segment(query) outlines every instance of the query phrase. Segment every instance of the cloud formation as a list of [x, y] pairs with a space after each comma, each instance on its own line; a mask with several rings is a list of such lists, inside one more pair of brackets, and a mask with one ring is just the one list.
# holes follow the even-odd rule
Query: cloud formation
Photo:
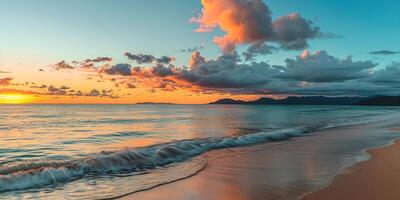
[[400, 62], [394, 62], [382, 69], [375, 71], [372, 76], [368, 79], [365, 81], [371, 82], [377, 84], [392, 84], [399, 85], [400, 88]]
[[53, 68], [57, 70], [68, 69], [74, 69], [76, 68], [65, 61], [64, 60], [59, 62], [55, 64], [54, 64]]
[[304, 19], [299, 13], [292, 13], [285, 16], [280, 16], [277, 20], [273, 22], [273, 26], [275, 34], [273, 39], [279, 42], [283, 49], [302, 49], [308, 46], [307, 40], [318, 37], [320, 33], [319, 27], [314, 26], [312, 21]]
[[325, 51], [318, 51], [314, 53], [305, 50], [302, 54], [292, 59], [287, 59], [284, 65], [273, 65], [263, 62], [259, 62], [245, 63], [241, 61], [237, 53], [221, 55], [215, 59], [209, 60], [205, 58], [198, 52], [193, 52], [189, 61], [189, 68], [182, 67], [178, 67], [171, 65], [155, 65], [151, 67], [136, 67], [132, 69], [132, 74], [137, 82], [139, 82], [153, 89], [158, 88], [165, 90], [172, 91], [181, 88], [190, 90], [194, 92], [209, 92], [237, 94], [281, 94], [304, 95], [359, 95], [364, 96], [384, 94], [399, 94], [400, 84], [400, 63], [395, 63], [380, 70], [376, 69], [377, 64], [370, 61], [355, 61], [351, 57], [343, 58], [338, 58], [329, 54]]
[[197, 51], [192, 53], [190, 58], [189, 61], [189, 68], [192, 69], [199, 65], [204, 64], [206, 61], [204, 57], [199, 54], [201, 53]]
[[156, 61], [157, 63], [168, 64], [175, 60], [175, 58], [173, 57], [163, 56], [161, 57], [156, 59]]
[[66, 95], [67, 93], [67, 89], [63, 88], [64, 87], [59, 88], [55, 87], [51, 85], [52, 86], [50, 86], [47, 88], [48, 92], [48, 94], [55, 95]]
[[[244, 64], [238, 63], [238, 57], [236, 53], [231, 55], [223, 55], [214, 60], [198, 62], [196, 64], [192, 64], [190, 69], [180, 71], [178, 78], [199, 86], [215, 88], [232, 88], [249, 87], [257, 85], [262, 85], [269, 82], [272, 74], [276, 73], [276, 69], [268, 64], [263, 62], [258, 63]], [[201, 58], [201, 56], [197, 54], [197, 58]]]
[[99, 70], [100, 73], [104, 73], [110, 75], [115, 75], [130, 76], [131, 74], [131, 68], [132, 68], [130, 64], [123, 63], [119, 63], [119, 64], [114, 65], [108, 68], [103, 68]]
[[200, 46], [196, 46], [189, 48], [184, 49], [180, 49], [179, 51], [185, 53], [192, 53], [200, 50], [204, 48], [204, 43], [201, 43]]
[[12, 80], [14, 79], [10, 77], [5, 77], [7, 78], [0, 78], [0, 86], [5, 86], [10, 85]]
[[138, 63], [139, 64], [143, 64], [156, 62], [157, 63], [168, 64], [174, 61], [176, 59], [173, 57], [164, 56], [157, 58], [155, 56], [148, 54], [134, 54], [127, 52], [124, 55], [128, 57], [128, 59], [129, 59]]
[[[113, 90], [109, 89], [97, 90], [99, 89], [93, 89], [87, 92], [83, 92], [79, 90], [73, 89], [67, 86], [56, 87], [56, 86], [51, 85], [47, 87], [47, 91], [38, 92], [34, 92], [37, 94], [46, 95], [64, 96], [68, 96], [75, 97], [80, 96], [99, 97], [115, 98], [119, 98], [120, 97], [114, 94], [113, 95]], [[38, 87], [35, 88], [39, 88], [41, 89], [46, 88], [46, 85], [42, 85]]]
[[94, 62], [92, 63], [105, 62], [111, 62], [112, 60], [112, 58], [110, 57], [98, 57], [94, 59], [86, 59], [85, 62], [87, 63]]
[[135, 61], [139, 64], [148, 63], [150, 63], [154, 61], [155, 59], [155, 57], [151, 55], [147, 54], [133, 54], [128, 52], [127, 51], [124, 55], [128, 57], [128, 59]]
[[217, 59], [208, 61], [197, 52], [193, 52], [189, 63], [190, 69], [178, 68], [174, 66], [157, 65], [150, 68], [146, 67], [135, 67], [132, 74], [140, 79], [153, 78], [173, 78], [168, 80], [164, 79], [162, 80], [164, 85], [169, 85], [174, 84], [175, 88], [182, 86], [178, 83], [187, 83], [196, 86], [210, 88], [235, 88], [248, 87], [265, 84], [270, 80], [270, 75], [278, 71], [268, 64], [263, 62], [259, 63], [243, 64], [238, 63], [239, 59], [237, 54], [228, 54], [219, 56]]
[[314, 54], [310, 54], [306, 49], [303, 54], [294, 59], [285, 59], [286, 65], [282, 73], [276, 76], [282, 79], [287, 79], [299, 81], [316, 82], [340, 82], [355, 79], [364, 78], [369, 76], [369, 70], [376, 66], [376, 64], [370, 61], [353, 61], [351, 57], [348, 57], [344, 59], [340, 59], [330, 55], [325, 51], [318, 51]]
[[[264, 42], [250, 44], [247, 55], [243, 53], [244, 61], [236, 51], [227, 54], [223, 54], [214, 59], [207, 59], [197, 51], [193, 52], [189, 58], [188, 67], [172, 65], [170, 57], [165, 56], [157, 58], [151, 55], [137, 54], [135, 58], [142, 62], [147, 59], [151, 60], [151, 65], [133, 67], [129, 64], [123, 63], [102, 66], [91, 72], [98, 77], [98, 83], [107, 80], [112, 81], [115, 87], [131, 88], [144, 87], [154, 92], [159, 89], [165, 91], [186, 90], [196, 93], [262, 94], [322, 95], [363, 95], [398, 94], [400, 90], [400, 63], [394, 63], [382, 69], [377, 69], [377, 64], [368, 60], [353, 60], [350, 56], [345, 58], [339, 58], [329, 54], [325, 51], [310, 52], [306, 49], [298, 56], [286, 59], [284, 65], [272, 65], [265, 62], [253, 62], [253, 54], [265, 54], [277, 50], [275, 46], [270, 46]], [[58, 87], [49, 86], [46, 93], [52, 95], [89, 96], [113, 96], [99, 90], [93, 90], [85, 93], [65, 87]], [[32, 85], [31, 88], [44, 89], [42, 85]], [[78, 69], [83, 68], [78, 65], [73, 68]], [[295, 16], [295, 21], [299, 19]], [[109, 58], [104, 62], [109, 62]], [[298, 22], [294, 24], [302, 24]]]
[[370, 52], [370, 54], [375, 55], [390, 55], [399, 54], [400, 52], [400, 51], [383, 50], [382, 50], [378, 50], [380, 51], [374, 51]]
[[[70, 63], [67, 62], [63, 60], [53, 65], [52, 67], [57, 70], [72, 70], [76, 69], [83, 70], [97, 70], [96, 68], [100, 65], [98, 64], [106, 63], [105, 65], [107, 66], [110, 61], [111, 63], [112, 59], [111, 57], [96, 57], [98, 58], [90, 59], [86, 59], [79, 61], [73, 61]], [[39, 71], [43, 72], [44, 71], [43, 69], [39, 69]]]
[[275, 46], [266, 44], [267, 43], [260, 42], [262, 43], [255, 43], [249, 46], [245, 52], [243, 52], [244, 59], [247, 61], [253, 60], [255, 56], [260, 55], [272, 54], [274, 52], [279, 50], [280, 49]]
[[228, 0], [224, 1], [206, 0], [201, 1], [203, 7], [202, 12], [199, 16], [190, 19], [190, 23], [196, 23], [200, 26], [194, 31], [201, 32], [208, 32], [213, 30], [218, 27], [227, 34], [214, 38], [214, 43], [218, 45], [224, 53], [230, 53], [234, 51], [237, 45], [270, 42], [276, 43], [284, 49], [301, 49], [308, 46], [307, 40], [316, 38], [321, 35], [319, 28], [315, 26], [311, 21], [304, 19], [299, 13], [293, 13], [279, 17], [276, 21], [272, 21], [271, 13], [268, 7], [260, 0]]

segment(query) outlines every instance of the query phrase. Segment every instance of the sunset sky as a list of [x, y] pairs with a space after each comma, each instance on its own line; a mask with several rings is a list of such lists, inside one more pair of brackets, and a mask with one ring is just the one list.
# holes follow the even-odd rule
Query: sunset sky
[[399, 1], [386, 0], [382, 1], [337, 1], [315, 0], [304, 1], [290, 0], [154, 0], [79, 0], [65, 1], [43, 0], [34, 1], [16, 0], [0, 0], [0, 103], [133, 103], [142, 102], [205, 103], [222, 98], [231, 98], [248, 100], [263, 97], [279, 98], [294, 95], [361, 96], [382, 95], [398, 95], [400, 91], [400, 28]]

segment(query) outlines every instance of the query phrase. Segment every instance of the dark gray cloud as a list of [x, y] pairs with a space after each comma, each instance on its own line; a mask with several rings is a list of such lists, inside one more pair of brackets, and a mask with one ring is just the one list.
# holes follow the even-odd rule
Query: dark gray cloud
[[134, 54], [127, 52], [124, 55], [128, 57], [128, 59], [129, 59], [138, 63], [139, 64], [143, 64], [156, 62], [157, 63], [168, 64], [175, 60], [175, 58], [174, 57], [162, 56], [158, 58], [155, 57], [155, 56], [148, 54]]
[[[110, 89], [106, 90], [108, 89], [104, 89], [100, 91], [100, 93], [99, 97], [103, 97], [114, 98], [118, 98], [120, 97], [113, 94], [113, 90]], [[94, 89], [88, 94], [93, 94], [93, 90], [94, 92], [95, 90], [97, 91], [99, 90]]]
[[52, 86], [50, 86], [47, 88], [48, 92], [48, 94], [53, 95], [67, 95], [67, 91], [66, 89], [58, 88], [54, 86], [50, 85]]
[[67, 90], [71, 88], [67, 86], [66, 86], [61, 86], [60, 89], [65, 90]]
[[[65, 61], [64, 60], [57, 63], [52, 66], [54, 69], [59, 70], [67, 69], [68, 70], [78, 69], [83, 70], [97, 70], [99, 65], [101, 66], [105, 66], [109, 65], [108, 63], [112, 61], [112, 58], [108, 57], [96, 57], [98, 58], [91, 59], [87, 59], [80, 61], [73, 61], [70, 63], [69, 63]], [[39, 71], [43, 72], [44, 71], [43, 69], [39, 69]], [[102, 65], [100, 64], [103, 63], [106, 62], [106, 64]]]
[[277, 47], [272, 45], [268, 45], [268, 44], [261, 42], [263, 43], [255, 43], [249, 46], [245, 52], [243, 52], [244, 59], [247, 61], [253, 60], [257, 55], [262, 55], [271, 54], [274, 52], [278, 51], [280, 49]]
[[[312, 53], [305, 50], [302, 55], [284, 60], [285, 64], [281, 66], [269, 64], [265, 62], [250, 62], [254, 55], [267, 54], [277, 50], [281, 47], [268, 45], [265, 41], [260, 43], [251, 43], [247, 51], [249, 55], [242, 54], [246, 59], [242, 60], [236, 51], [208, 60], [197, 51], [192, 53], [187, 69], [184, 65], [180, 67], [171, 64], [173, 58], [164, 56], [159, 58], [149, 55], [139, 58], [140, 62], [144, 62], [143, 57], [151, 57], [152, 66], [144, 67], [133, 67], [129, 64], [123, 63], [103, 67], [95, 71], [103, 81], [102, 74], [115, 75], [112, 80], [116, 85], [134, 89], [137, 85], [143, 85], [155, 90], [173, 91], [182, 88], [191, 90], [195, 92], [243, 94], [281, 94], [304, 95], [363, 95], [361, 96], [396, 94], [400, 94], [400, 63], [394, 63], [379, 70], [376, 63], [366, 60], [354, 60], [350, 57], [340, 58], [330, 55], [325, 50]], [[46, 94], [55, 95], [82, 96], [91, 96], [117, 98], [112, 93], [95, 89], [88, 92], [77, 91], [67, 87], [60, 87], [48, 86]], [[43, 88], [35, 84], [35, 88]], [[299, 21], [294, 24], [301, 24]]]
[[400, 62], [394, 62], [384, 68], [373, 72], [372, 76], [365, 80], [365, 81], [370, 82], [377, 84], [392, 84], [399, 85], [400, 87]]
[[370, 61], [353, 61], [351, 57], [344, 59], [339, 59], [335, 57], [330, 55], [325, 51], [321, 51], [311, 54], [306, 50], [303, 54], [295, 59], [286, 59], [286, 63], [285, 67], [282, 72], [275, 76], [282, 79], [287, 79], [299, 81], [316, 82], [339, 82], [348, 80], [364, 78], [369, 76], [368, 70], [373, 68], [377, 65]]
[[163, 65], [158, 65], [151, 67], [136, 67], [133, 71], [132, 75], [136, 77], [138, 81], [155, 78], [158, 78], [157, 81], [151, 81], [153, 88], [160, 88], [168, 91], [183, 87], [190, 89], [192, 87], [185, 85], [181, 85], [182, 81], [196, 87], [193, 91], [202, 92], [210, 92], [240, 94], [280, 94], [303, 95], [362, 95], [360, 96], [399, 94], [400, 84], [400, 63], [395, 63], [380, 70], [376, 70], [376, 64], [370, 61], [354, 61], [351, 57], [343, 58], [338, 58], [331, 55], [324, 51], [319, 51], [313, 54], [305, 50], [303, 54], [293, 59], [287, 59], [285, 65], [282, 66], [272, 65], [262, 62], [243, 63], [236, 53], [222, 55], [213, 60], [207, 60], [201, 56], [199, 52], [194, 52], [192, 55], [189, 69], [185, 68], [178, 68], [172, 65], [167, 66]]
[[112, 60], [112, 58], [110, 57], [98, 57], [94, 59], [86, 59], [85, 62], [87, 63], [91, 62], [95, 63], [102, 62], [111, 62]]
[[173, 75], [176, 73], [176, 69], [172, 66], [166, 67], [167, 66], [160, 64], [155, 65], [157, 66], [152, 67], [152, 73], [156, 75], [157, 76], [164, 77], [168, 76]]
[[180, 71], [179, 78], [192, 83], [203, 87], [220, 88], [231, 88], [250, 87], [258, 85], [262, 85], [267, 83], [271, 80], [270, 76], [278, 71], [275, 68], [264, 62], [247, 64], [238, 64], [239, 59], [237, 54], [231, 54], [229, 55], [223, 55], [219, 57], [215, 60], [206, 61], [193, 66], [188, 70], [184, 70]]
[[400, 88], [393, 87], [386, 85], [379, 85], [368, 83], [358, 80], [350, 80], [343, 82], [321, 83], [309, 83], [304, 85], [300, 83], [296, 85], [292, 85], [291, 87], [282, 87], [274, 88], [273, 92], [276, 92], [284, 94], [309, 95], [316, 95], [339, 96], [361, 96], [384, 95], [390, 95], [399, 94], [398, 89]]
[[[270, 75], [278, 71], [268, 64], [264, 63], [240, 64], [238, 63], [239, 59], [237, 54], [232, 54], [219, 56], [216, 60], [207, 61], [201, 56], [199, 52], [194, 52], [192, 55], [192, 61], [190, 65], [190, 69], [178, 68], [174, 66], [157, 65], [150, 68], [142, 68], [138, 67], [134, 69], [135, 73], [132, 74], [143, 78], [162, 77], [167, 77], [171, 76], [178, 80], [184, 81], [197, 86], [215, 88], [232, 88], [249, 87], [267, 83], [270, 79]], [[167, 85], [171, 83], [163, 83]]]
[[272, 66], [264, 62], [253, 62], [249, 64], [241, 63], [237, 54], [226, 54], [221, 56], [214, 60], [206, 61], [198, 52], [193, 54], [191, 59], [196, 60], [201, 60], [201, 62], [191, 62], [190, 69], [185, 69], [167, 68], [162, 70], [167, 72], [162, 76], [173, 75], [177, 78], [199, 86], [211, 88], [246, 88], [268, 89], [268, 85], [276, 87], [282, 86], [289, 87], [283, 82], [287, 82], [295, 85], [299, 82], [341, 82], [349, 80], [365, 78], [369, 76], [369, 70], [377, 65], [369, 61], [354, 61], [349, 57], [345, 59], [340, 59], [330, 55], [324, 51], [317, 52], [311, 55], [308, 51], [305, 51], [302, 56], [299, 56], [295, 59], [286, 59], [286, 66]]
[[119, 63], [119, 64], [114, 65], [108, 68], [104, 68], [99, 71], [101, 73], [103, 73], [111, 75], [115, 75], [130, 76], [131, 74], [131, 68], [132, 68], [130, 64], [123, 63]]
[[[91, 59], [87, 59], [80, 61], [75, 61], [72, 63], [76, 64], [75, 68], [79, 68], [85, 70], [97, 70], [100, 63], [100, 66], [108, 66], [112, 59], [111, 57], [96, 57], [98, 58]], [[101, 63], [107, 63], [102, 65], [101, 64]]]
[[132, 60], [138, 63], [138, 64], [151, 63], [156, 59], [153, 55], [147, 54], [133, 54], [128, 52], [127, 51], [124, 55], [128, 57], [128, 59]]
[[[56, 87], [51, 85], [47, 87], [47, 91], [46, 92], [38, 93], [39, 94], [46, 95], [65, 96], [82, 96], [99, 97], [116, 98], [120, 98], [116, 95], [114, 95], [112, 90], [110, 89], [102, 89], [104, 90], [93, 89], [88, 92], [83, 92], [79, 90], [71, 89], [69, 89], [71, 88], [66, 86]], [[43, 85], [39, 87], [36, 88], [44, 88], [47, 86]]]
[[64, 60], [59, 62], [55, 64], [54, 64], [53, 68], [57, 70], [68, 69], [74, 69], [76, 68], [65, 61]]
[[275, 33], [273, 40], [277, 41], [281, 45], [283, 49], [297, 49], [295, 50], [307, 48], [308, 44], [307, 40], [317, 38], [321, 34], [319, 27], [313, 25], [312, 21], [304, 19], [299, 13], [293, 13], [288, 15], [279, 17], [278, 19], [273, 22], [273, 26]]
[[375, 55], [390, 55], [399, 54], [400, 52], [400, 51], [383, 50], [382, 50], [378, 50], [380, 51], [374, 51], [370, 52], [370, 54]]
[[86, 96], [93, 96], [97, 97], [101, 95], [101, 92], [100, 91], [96, 89], [92, 89]]
[[173, 57], [163, 56], [161, 57], [156, 59], [156, 62], [159, 63], [164, 64], [168, 64], [175, 60], [175, 58]]

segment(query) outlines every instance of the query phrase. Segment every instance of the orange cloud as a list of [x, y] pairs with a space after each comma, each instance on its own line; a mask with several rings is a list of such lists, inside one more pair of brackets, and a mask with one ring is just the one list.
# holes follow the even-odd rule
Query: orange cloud
[[273, 42], [278, 44], [284, 49], [300, 49], [308, 46], [307, 39], [316, 38], [319, 34], [319, 28], [314, 26], [311, 21], [303, 19], [298, 13], [293, 13], [286, 16], [279, 17], [276, 21], [272, 21], [270, 9], [260, 0], [226, 0], [222, 1], [216, 0], [202, 0], [203, 9], [201, 15], [190, 19], [189, 22], [199, 24], [199, 27], [194, 31], [199, 32], [208, 32], [213, 30], [218, 27], [227, 34], [214, 38], [214, 43], [218, 45], [224, 53], [229, 53], [235, 50], [237, 45], [246, 44], [261, 46], [260, 43], [269, 42]]
[[32, 95], [36, 95], [40, 94], [40, 93], [33, 91], [27, 90], [11, 89], [0, 89], [0, 94], [21, 94]]
[[5, 86], [10, 84], [10, 82], [14, 79], [10, 77], [5, 77], [7, 78], [1, 78], [0, 81], [0, 86]]
[[272, 37], [273, 33], [270, 12], [267, 6], [260, 0], [254, 0], [250, 1], [246, 0], [228, 0], [224, 1], [206, 0], [202, 0], [201, 2], [203, 6], [202, 14], [197, 18], [192, 18], [190, 22], [199, 24], [199, 28], [195, 30], [198, 32], [205, 32], [213, 30], [215, 27], [219, 26], [227, 34], [224, 36], [215, 38], [214, 42], [221, 47], [222, 50], [228, 52], [233, 50], [236, 44], [240, 44], [264, 40]]

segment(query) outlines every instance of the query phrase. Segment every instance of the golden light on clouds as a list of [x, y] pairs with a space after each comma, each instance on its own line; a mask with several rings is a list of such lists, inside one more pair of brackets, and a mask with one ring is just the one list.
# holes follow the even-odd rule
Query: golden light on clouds
[[0, 94], [0, 104], [17, 104], [30, 103], [32, 101], [33, 97], [32, 95], [22, 94]]

